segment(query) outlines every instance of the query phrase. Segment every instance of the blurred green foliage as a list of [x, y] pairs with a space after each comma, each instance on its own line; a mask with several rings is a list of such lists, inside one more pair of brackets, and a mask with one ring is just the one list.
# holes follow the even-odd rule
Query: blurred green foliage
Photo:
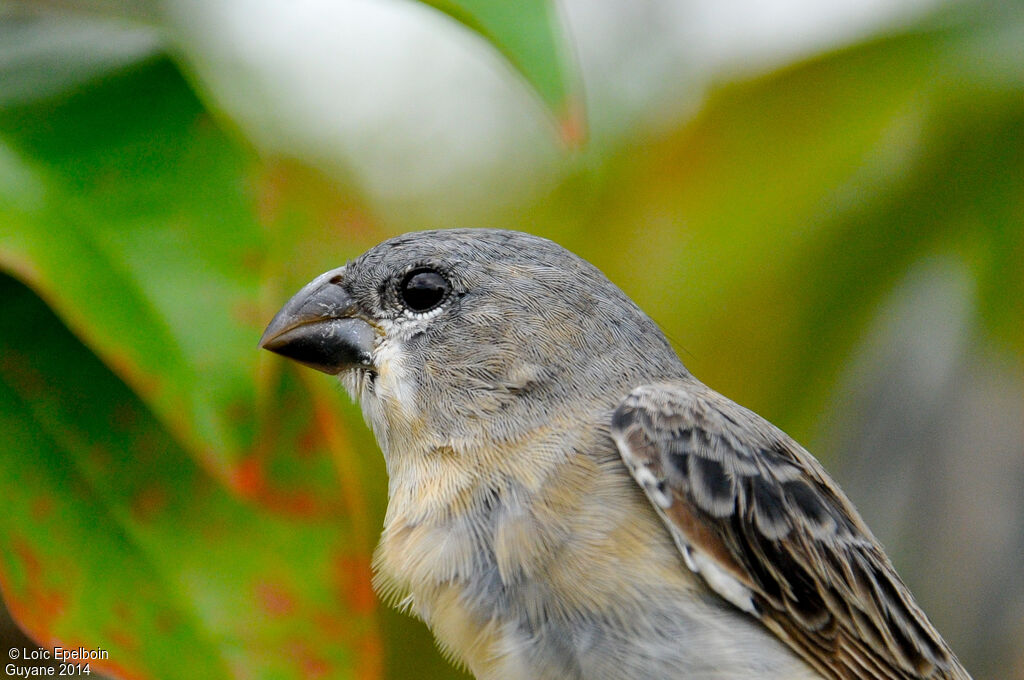
[[[8, 275], [0, 279], [0, 485], [7, 501], [0, 523], [0, 587], [16, 620], [41, 644], [108, 648], [111, 672], [129, 677], [443, 677], [455, 674], [435, 652], [423, 626], [379, 609], [369, 589], [369, 560], [385, 501], [384, 466], [357, 412], [328, 380], [256, 351], [260, 331], [283, 301], [308, 279], [410, 225], [384, 224], [355, 192], [291, 161], [261, 157], [211, 114], [170, 61], [154, 56], [67, 91], [0, 107], [0, 264]], [[978, 5], [751, 80], [716, 86], [696, 119], [655, 137], [639, 132], [605, 155], [577, 152], [569, 178], [543, 200], [495, 215], [493, 224], [548, 235], [598, 265], [661, 323], [695, 374], [805, 439], [813, 433], [836, 378], [879, 303], [915, 261], [932, 254], [951, 254], [968, 265], [979, 290], [975, 333], [1021, 356], [1024, 351], [1024, 49], [1024, 16], [1014, 8]], [[561, 115], [572, 89], [550, 59], [567, 51], [542, 2], [531, 4], [533, 32], [501, 35], [502, 18], [467, 1], [444, 8], [490, 37]]]

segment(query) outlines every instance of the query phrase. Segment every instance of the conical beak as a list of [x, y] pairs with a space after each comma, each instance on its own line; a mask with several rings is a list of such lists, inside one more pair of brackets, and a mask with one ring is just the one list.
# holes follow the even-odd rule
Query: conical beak
[[375, 332], [371, 325], [357, 316], [360, 310], [343, 285], [345, 267], [323, 273], [304, 287], [284, 305], [265, 330], [259, 342], [259, 346], [322, 372], [335, 375], [346, 369], [358, 366], [370, 366]]

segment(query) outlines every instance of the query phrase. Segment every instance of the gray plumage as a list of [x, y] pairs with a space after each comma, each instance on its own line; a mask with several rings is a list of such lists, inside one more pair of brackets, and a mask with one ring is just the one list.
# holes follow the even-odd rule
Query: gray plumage
[[385, 455], [389, 476], [389, 505], [376, 562], [378, 592], [428, 622], [444, 651], [482, 678], [656, 679], [661, 678], [968, 678], [966, 673], [918, 607], [849, 501], [810, 455], [769, 423], [705, 387], [688, 373], [657, 326], [596, 268], [550, 241], [520, 233], [491, 230], [448, 230], [408, 234], [382, 243], [349, 264], [319, 277], [291, 300], [266, 330], [262, 346], [337, 375], [360, 403]]

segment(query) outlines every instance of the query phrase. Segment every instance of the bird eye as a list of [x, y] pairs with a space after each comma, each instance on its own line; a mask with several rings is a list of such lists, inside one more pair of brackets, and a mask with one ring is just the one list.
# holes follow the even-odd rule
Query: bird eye
[[399, 293], [404, 304], [411, 311], [419, 313], [426, 312], [438, 306], [447, 296], [450, 291], [450, 285], [444, 277], [435, 271], [427, 269], [418, 269], [407, 274], [399, 286]]

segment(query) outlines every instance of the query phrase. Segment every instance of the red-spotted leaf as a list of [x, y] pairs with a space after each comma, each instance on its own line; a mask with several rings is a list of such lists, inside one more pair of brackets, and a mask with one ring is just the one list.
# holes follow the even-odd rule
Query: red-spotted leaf
[[110, 658], [94, 665], [121, 678], [237, 678], [378, 677], [381, 661], [365, 548], [341, 519], [303, 519], [272, 514], [232, 496], [190, 458], [125, 386], [67, 331], [32, 293], [8, 277], [1, 277], [0, 290], [6, 309], [0, 320], [0, 484], [5, 490], [5, 511], [0, 519], [0, 586], [14, 616], [40, 645], [106, 649]]

